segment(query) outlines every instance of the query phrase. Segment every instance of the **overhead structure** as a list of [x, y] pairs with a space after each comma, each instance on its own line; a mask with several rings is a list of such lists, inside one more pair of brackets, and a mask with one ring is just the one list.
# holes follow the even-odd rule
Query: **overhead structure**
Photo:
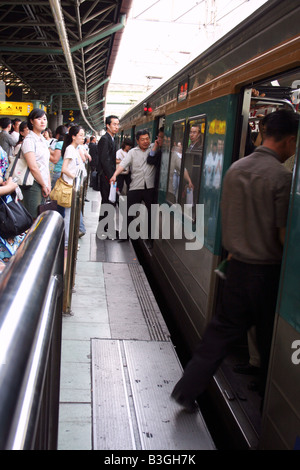
[[22, 88], [22, 100], [27, 102], [38, 101], [47, 106], [51, 114], [71, 113], [72, 119], [94, 132], [99, 132], [104, 126], [105, 97], [109, 80], [118, 50], [126, 19], [133, 0], [31, 0], [27, 2], [15, 0], [9, 0], [5, 2], [0, 1], [0, 80], [13, 89]]

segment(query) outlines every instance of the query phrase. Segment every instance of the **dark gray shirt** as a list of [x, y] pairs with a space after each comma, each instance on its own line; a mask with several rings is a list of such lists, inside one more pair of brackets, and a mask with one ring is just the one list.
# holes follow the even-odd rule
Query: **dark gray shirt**
[[7, 131], [3, 130], [0, 134], [0, 144], [3, 149], [7, 154], [9, 156], [13, 155], [13, 148], [17, 143], [19, 139], [19, 133], [13, 131], [10, 135]]
[[224, 178], [221, 206], [222, 218], [222, 230], [223, 246], [239, 261], [255, 264], [276, 264], [281, 262], [283, 249], [279, 239], [279, 229], [286, 226], [292, 177], [292, 173], [283, 166], [278, 155], [267, 147], [259, 146], [255, 152], [231, 165]]

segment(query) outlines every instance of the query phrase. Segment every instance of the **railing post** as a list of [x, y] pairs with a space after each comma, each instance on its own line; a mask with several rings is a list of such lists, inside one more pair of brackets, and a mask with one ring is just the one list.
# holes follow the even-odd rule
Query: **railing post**
[[74, 282], [78, 247], [80, 216], [82, 206], [83, 190], [83, 184], [82, 180], [83, 176], [82, 170], [79, 175], [75, 179], [72, 196], [72, 201], [70, 219], [69, 233], [67, 255], [65, 274], [64, 291], [63, 312], [70, 315], [72, 314], [71, 307], [72, 291], [74, 287]]

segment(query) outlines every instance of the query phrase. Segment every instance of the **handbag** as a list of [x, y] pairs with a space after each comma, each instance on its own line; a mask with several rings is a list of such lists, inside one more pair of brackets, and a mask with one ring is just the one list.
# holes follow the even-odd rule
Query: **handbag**
[[44, 212], [48, 210], [53, 210], [57, 211], [57, 202], [56, 200], [52, 200], [47, 198], [47, 200], [43, 201], [38, 207], [38, 213], [39, 215]]
[[50, 195], [50, 199], [58, 202], [56, 203], [60, 206], [67, 208], [71, 207], [72, 201], [73, 185], [68, 184], [68, 183], [63, 180], [62, 176], [60, 176], [57, 180], [54, 187], [51, 192]]
[[23, 233], [30, 228], [33, 222], [33, 218], [21, 202], [16, 201], [15, 197], [15, 193], [11, 194], [13, 195], [2, 196], [0, 206], [0, 236], [5, 239], [12, 238]]
[[7, 171], [9, 176], [15, 178], [15, 183], [16, 181], [19, 186], [32, 186], [34, 181], [34, 177], [30, 171], [25, 158], [21, 156], [21, 147], [17, 155], [12, 161]]
[[90, 185], [94, 191], [100, 191], [100, 178], [98, 173], [95, 169], [94, 171], [92, 171], [90, 179]]

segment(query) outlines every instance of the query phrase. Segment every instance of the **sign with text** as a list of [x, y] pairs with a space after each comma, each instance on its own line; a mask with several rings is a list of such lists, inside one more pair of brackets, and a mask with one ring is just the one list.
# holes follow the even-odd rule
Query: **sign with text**
[[80, 111], [78, 110], [67, 110], [63, 111], [63, 120], [65, 123], [70, 122], [75, 124], [78, 123], [80, 116]]
[[33, 108], [33, 104], [29, 102], [16, 102], [4, 101], [0, 101], [0, 115], [13, 116], [28, 116], [30, 112], [31, 112]]

